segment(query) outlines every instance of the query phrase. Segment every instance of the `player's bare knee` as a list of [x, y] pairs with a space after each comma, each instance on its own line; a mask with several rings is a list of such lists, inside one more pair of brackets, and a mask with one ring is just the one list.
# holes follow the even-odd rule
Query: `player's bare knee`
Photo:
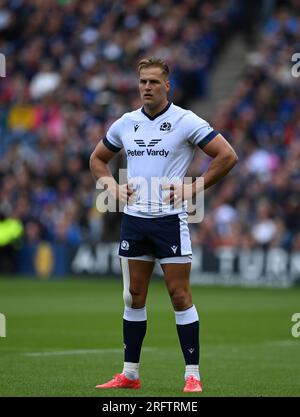
[[189, 307], [191, 304], [191, 298], [190, 293], [186, 291], [181, 289], [173, 292], [170, 295], [172, 303], [173, 306], [176, 311], [180, 311], [185, 309]]
[[146, 298], [146, 296], [144, 292], [135, 291], [134, 289], [130, 288], [130, 292], [132, 299], [132, 307], [135, 308], [141, 308], [145, 306]]
[[123, 295], [124, 303], [127, 307], [136, 308], [141, 308], [145, 306], [146, 298], [144, 294], [133, 290], [130, 287], [129, 291], [128, 289], [124, 290]]

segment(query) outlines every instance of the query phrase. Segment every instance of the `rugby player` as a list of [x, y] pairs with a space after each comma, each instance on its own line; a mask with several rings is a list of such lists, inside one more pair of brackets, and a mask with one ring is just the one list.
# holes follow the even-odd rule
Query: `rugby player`
[[[105, 138], [99, 142], [90, 158], [90, 168], [96, 180], [105, 181], [106, 187], [116, 199], [126, 203], [122, 219], [119, 250], [124, 288], [123, 296], [124, 300], [123, 330], [124, 346], [124, 363], [122, 372], [114, 376], [112, 380], [95, 387], [100, 389], [111, 388], [126, 388], [139, 389], [141, 385], [139, 374], [140, 355], [147, 324], [146, 301], [149, 284], [156, 260], [160, 263], [169, 295], [174, 309], [177, 331], [185, 363], [184, 384], [183, 392], [201, 392], [203, 388], [199, 370], [199, 319], [196, 307], [193, 303], [189, 280], [192, 260], [192, 250], [187, 220], [186, 201], [214, 184], [226, 175], [237, 162], [237, 155], [226, 139], [206, 122], [191, 111], [180, 108], [168, 100], [170, 86], [168, 65], [162, 60], [157, 58], [142, 59], [138, 64], [139, 90], [142, 106], [137, 110], [127, 113], [113, 123], [108, 130]], [[184, 177], [191, 162], [197, 146], [213, 159], [203, 177], [203, 182], [183, 183]], [[108, 162], [123, 148], [127, 156], [128, 184], [119, 185], [113, 177], [108, 167]], [[164, 179], [154, 190], [151, 181], [154, 177]]]

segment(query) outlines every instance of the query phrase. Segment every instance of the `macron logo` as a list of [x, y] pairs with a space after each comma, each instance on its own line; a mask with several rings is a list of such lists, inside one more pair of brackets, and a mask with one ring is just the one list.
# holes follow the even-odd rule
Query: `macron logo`
[[171, 248], [174, 254], [176, 253], [178, 246], [173, 245], [172, 247], [171, 245]]
[[139, 124], [135, 124], [134, 127], [134, 128], [135, 133], [138, 129], [139, 128]]

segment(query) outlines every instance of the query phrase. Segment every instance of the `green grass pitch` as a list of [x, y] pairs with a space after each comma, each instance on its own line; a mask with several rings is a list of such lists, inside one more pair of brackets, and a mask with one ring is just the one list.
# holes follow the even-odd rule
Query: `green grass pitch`
[[[124, 390], [96, 390], [94, 386], [111, 378], [113, 374], [121, 371], [123, 362], [122, 343], [122, 316], [123, 308], [121, 279], [72, 279], [44, 281], [6, 277], [0, 279], [0, 312], [6, 315], [6, 338], [0, 338], [0, 396], [95, 396], [109, 397], [120, 396], [166, 397], [199, 396], [199, 394], [182, 394], [184, 365], [177, 337], [174, 314], [162, 280], [153, 280], [150, 285], [147, 307], [148, 313], [148, 327], [141, 359], [142, 389], [138, 391]], [[300, 289], [251, 289], [193, 286], [193, 299], [201, 318], [201, 372], [205, 391], [200, 396], [300, 396], [300, 338], [294, 338], [291, 333], [293, 313], [300, 312]]]

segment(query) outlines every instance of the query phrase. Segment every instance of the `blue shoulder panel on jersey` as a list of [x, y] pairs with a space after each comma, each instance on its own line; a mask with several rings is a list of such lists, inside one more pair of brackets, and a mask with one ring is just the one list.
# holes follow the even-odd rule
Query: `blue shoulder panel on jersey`
[[110, 143], [106, 137], [104, 137], [103, 142], [104, 145], [110, 150], [114, 152], [118, 152], [122, 149], [118, 147], [117, 147]]
[[205, 138], [201, 140], [197, 146], [198, 146], [202, 149], [213, 139], [220, 133], [214, 130], [208, 134]]

